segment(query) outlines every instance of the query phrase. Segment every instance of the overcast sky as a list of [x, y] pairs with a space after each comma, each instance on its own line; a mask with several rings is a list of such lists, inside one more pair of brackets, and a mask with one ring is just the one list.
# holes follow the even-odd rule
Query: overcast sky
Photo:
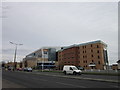
[[22, 2], [17, 2], [19, 3], [11, 2], [12, 3], [5, 2], [7, 3], [3, 3], [3, 10], [2, 15], [3, 13], [2, 28], [2, 44], [3, 44], [2, 48], [3, 50], [2, 55], [2, 59], [8, 61], [13, 61], [13, 58], [15, 46], [9, 43], [9, 41], [11, 41], [17, 43], [21, 43], [24, 45], [18, 47], [17, 57], [17, 61], [19, 61], [23, 58], [28, 54], [42, 47], [47, 46], [68, 46], [74, 44], [78, 44], [86, 42], [98, 40], [102, 40], [104, 42], [108, 45], [108, 52], [109, 60], [110, 64], [115, 63], [118, 59], [118, 3], [116, 2], [65, 2], [56, 2], [58, 3], [52, 2], [44, 2], [46, 3], [40, 2], [31, 2], [33, 3], [27, 2], [28, 3]]

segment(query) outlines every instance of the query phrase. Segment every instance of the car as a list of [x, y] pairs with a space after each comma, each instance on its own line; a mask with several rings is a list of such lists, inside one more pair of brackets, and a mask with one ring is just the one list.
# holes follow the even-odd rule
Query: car
[[30, 67], [28, 67], [27, 70], [28, 72], [32, 72], [32, 68]]
[[27, 68], [22, 69], [25, 71], [27, 71]]
[[84, 70], [84, 68], [82, 67], [76, 67], [80, 70]]
[[20, 71], [24, 70], [22, 68], [18, 68], [19, 72]]
[[8, 70], [12, 71], [14, 68], [12, 67], [8, 67]]
[[76, 75], [77, 74], [81, 75], [82, 71], [81, 70], [77, 70], [79, 69], [75, 66], [71, 65], [64, 65], [63, 69], [63, 73], [66, 75], [67, 74], [71, 74]]
[[18, 71], [19, 71], [19, 68], [15, 69]]

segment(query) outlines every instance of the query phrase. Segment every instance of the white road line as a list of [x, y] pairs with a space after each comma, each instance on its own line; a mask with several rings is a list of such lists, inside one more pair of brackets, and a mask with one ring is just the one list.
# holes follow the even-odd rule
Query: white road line
[[[67, 76], [55, 75], [46, 74], [36, 73], [32, 73], [34, 74], [45, 75], [50, 76], [54, 76], [63, 77], [70, 78], [79, 79], [90, 80], [103, 81], [110, 82], [114, 82], [118, 83], [119, 82], [115, 80], [111, 80], [99, 79], [90, 78], [78, 77], [73, 77]], [[30, 72], [25, 72], [28, 73]]]
[[82, 88], [86, 88], [88, 87], [82, 86], [80, 86], [71, 84], [59, 82], [54, 82], [56, 83], [64, 85], [76, 87]]
[[[60, 82], [54, 82], [55, 83], [61, 84], [64, 85], [76, 87], [82, 88], [86, 88], [88, 87], [82, 86], [80, 86], [71, 84]], [[47, 80], [43, 79], [39, 79], [33, 78], [32, 79], [37, 80], [46, 81], [44, 82], [48, 81], [46, 82], [52, 82], [52, 81]]]
[[120, 86], [110, 85], [111, 86], [116, 88], [120, 88]]

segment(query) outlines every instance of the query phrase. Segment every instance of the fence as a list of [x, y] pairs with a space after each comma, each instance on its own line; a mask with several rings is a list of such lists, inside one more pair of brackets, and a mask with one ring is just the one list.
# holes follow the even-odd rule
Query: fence
[[117, 73], [115, 74], [120, 73], [120, 71], [118, 70], [83, 70], [82, 72], [88, 73], [86, 72], [91, 73]]

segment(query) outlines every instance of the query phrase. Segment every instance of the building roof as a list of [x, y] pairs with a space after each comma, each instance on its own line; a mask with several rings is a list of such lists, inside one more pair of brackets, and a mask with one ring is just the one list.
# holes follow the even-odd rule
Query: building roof
[[35, 51], [34, 51], [31, 53], [25, 56], [28, 56], [34, 53], [36, 53], [42, 51], [42, 49], [46, 49], [55, 48], [56, 50], [56, 51], [60, 49], [62, 47], [59, 47], [55, 46], [57, 47], [50, 46], [52, 47], [48, 46], [50, 47], [45, 46], [47, 47], [43, 47]]
[[100, 40], [96, 40], [96, 41], [87, 42], [87, 43], [78, 44], [78, 46], [81, 46], [91, 44], [97, 43], [101, 43], [105, 45], [107, 48], [107, 44]]
[[103, 44], [107, 47], [107, 44], [100, 40], [96, 40], [96, 41], [87, 42], [87, 43], [75, 44], [65, 47], [62, 49], [57, 52], [59, 52], [69, 48], [75, 47], [82, 46], [90, 44], [98, 43], [102, 43]]
[[120, 63], [120, 60], [118, 60], [117, 63]]

